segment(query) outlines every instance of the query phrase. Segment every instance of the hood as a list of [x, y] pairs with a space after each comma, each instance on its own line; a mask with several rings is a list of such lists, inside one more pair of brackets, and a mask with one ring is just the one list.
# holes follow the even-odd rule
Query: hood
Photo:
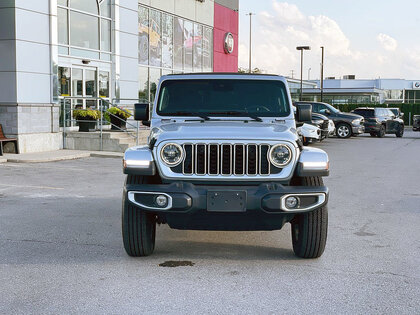
[[357, 114], [351, 113], [346, 113], [340, 112], [338, 116], [338, 117], [351, 120], [363, 118], [363, 116]]
[[150, 139], [154, 139], [158, 142], [169, 140], [231, 140], [268, 141], [284, 140], [294, 142], [298, 139], [295, 127], [290, 128], [287, 123], [246, 122], [240, 121], [206, 121], [204, 122], [178, 122], [163, 124], [157, 127], [154, 127], [151, 131]]

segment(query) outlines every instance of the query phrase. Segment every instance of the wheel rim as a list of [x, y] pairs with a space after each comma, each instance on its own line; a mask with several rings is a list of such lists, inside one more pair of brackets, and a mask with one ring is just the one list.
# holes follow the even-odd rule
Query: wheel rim
[[338, 136], [340, 137], [344, 137], [348, 136], [349, 132], [349, 128], [346, 126], [340, 126], [337, 131]]

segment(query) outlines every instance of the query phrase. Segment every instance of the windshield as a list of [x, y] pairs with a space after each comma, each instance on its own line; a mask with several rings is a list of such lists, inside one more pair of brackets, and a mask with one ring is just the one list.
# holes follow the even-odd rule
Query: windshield
[[374, 114], [374, 110], [372, 109], [358, 109], [354, 110], [354, 113], [360, 115], [364, 117], [372, 117], [376, 116]]
[[157, 114], [164, 116], [228, 116], [251, 117], [284, 117], [290, 115], [290, 106], [288, 100], [288, 96], [285, 84], [280, 81], [271, 80], [205, 79], [192, 79], [190, 80], [167, 80], [162, 82], [157, 105]]
[[324, 103], [324, 106], [325, 104], [327, 108], [333, 113], [338, 113], [342, 112], [338, 109], [329, 104]]

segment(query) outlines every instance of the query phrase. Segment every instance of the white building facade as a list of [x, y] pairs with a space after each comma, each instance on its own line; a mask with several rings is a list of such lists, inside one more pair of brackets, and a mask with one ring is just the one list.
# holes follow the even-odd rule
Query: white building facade
[[[215, 12], [231, 13], [234, 20], [230, 25], [237, 40], [237, 20], [238, 0], [4, 0], [0, 0], [0, 122], [6, 135], [18, 137], [20, 153], [59, 150], [62, 146], [62, 135], [60, 131], [63, 124], [61, 107], [64, 99], [81, 108], [96, 107], [102, 99], [115, 104], [131, 104], [140, 100], [153, 101], [156, 85], [161, 75], [182, 72], [206, 72], [225, 69], [230, 71], [237, 66], [237, 53], [225, 56], [215, 52], [224, 43], [214, 42], [215, 24]], [[217, 31], [223, 33], [232, 31], [218, 26]]]

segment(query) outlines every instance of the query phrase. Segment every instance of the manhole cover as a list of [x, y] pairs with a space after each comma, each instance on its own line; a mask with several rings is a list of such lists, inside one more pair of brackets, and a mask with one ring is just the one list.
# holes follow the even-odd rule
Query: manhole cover
[[166, 261], [158, 265], [161, 267], [172, 267], [189, 266], [194, 266], [194, 263], [190, 261]]

